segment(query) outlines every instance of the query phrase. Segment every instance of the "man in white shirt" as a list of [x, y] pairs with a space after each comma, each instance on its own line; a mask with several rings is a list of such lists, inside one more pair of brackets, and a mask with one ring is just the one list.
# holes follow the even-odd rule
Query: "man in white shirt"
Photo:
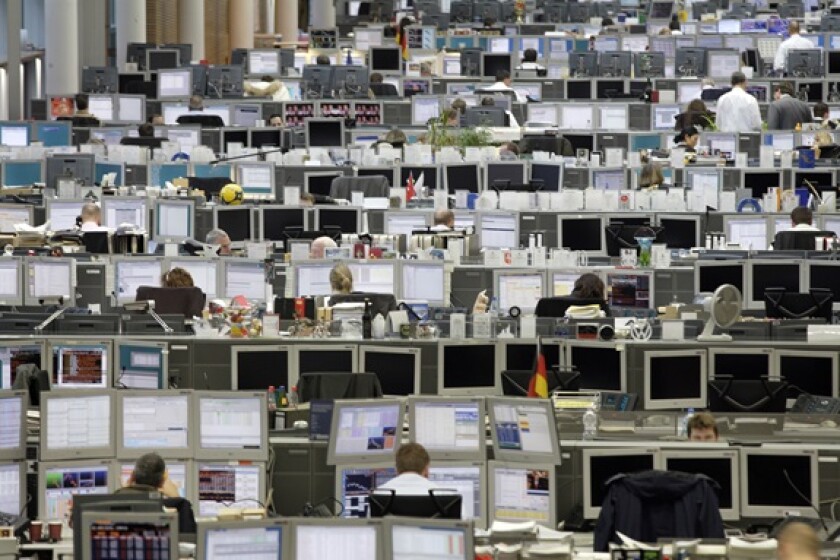
[[490, 86], [481, 89], [481, 91], [509, 91], [514, 92], [517, 102], [523, 103], [527, 101], [527, 99], [514, 90], [511, 85], [512, 81], [510, 72], [506, 70], [499, 70], [496, 74], [496, 82]]
[[80, 216], [81, 222], [79, 229], [84, 232], [108, 231], [108, 228], [101, 226], [101, 209], [95, 202], [88, 202], [83, 205]]
[[428, 453], [423, 446], [417, 443], [408, 443], [400, 446], [396, 455], [396, 465], [398, 476], [381, 486], [376, 490], [393, 490], [396, 494], [407, 495], [428, 495], [430, 489], [437, 489], [436, 485], [428, 479], [430, 460]]
[[803, 206], [800, 206], [793, 209], [791, 213], [792, 231], [821, 231], [812, 225], [813, 217], [812, 211], [808, 208]]
[[760, 110], [756, 98], [746, 91], [747, 83], [744, 73], [737, 71], [732, 74], [731, 80], [732, 90], [720, 97], [717, 104], [716, 126], [720, 132], [748, 132], [761, 130], [762, 122]]
[[434, 213], [433, 220], [434, 224], [430, 231], [439, 232], [453, 231], [455, 224], [455, 214], [450, 210], [439, 210]]
[[809, 40], [799, 35], [800, 29], [799, 22], [795, 21], [790, 21], [788, 28], [789, 34], [789, 38], [783, 41], [780, 45], [774, 58], [774, 63], [773, 67], [776, 72], [783, 72], [787, 74], [791, 74], [791, 69], [787, 69], [787, 58], [788, 52], [792, 50], [811, 49], [815, 48], [814, 44]]

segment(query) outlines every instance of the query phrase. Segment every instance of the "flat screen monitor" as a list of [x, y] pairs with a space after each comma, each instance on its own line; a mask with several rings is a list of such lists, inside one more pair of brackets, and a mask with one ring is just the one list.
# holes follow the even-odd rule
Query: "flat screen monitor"
[[823, 75], [822, 60], [823, 53], [821, 49], [790, 49], [787, 54], [786, 67], [789, 74], [798, 77], [818, 77]]
[[112, 558], [115, 550], [125, 551], [129, 556], [134, 553], [142, 557], [167, 558], [176, 558], [179, 552], [178, 533], [178, 513], [84, 511], [81, 516], [81, 525], [74, 533], [75, 538], [81, 539], [81, 557], [96, 560]]
[[653, 276], [650, 272], [632, 271], [623, 271], [619, 272], [607, 272], [606, 277], [607, 300], [611, 307], [638, 309], [653, 309], [653, 295], [654, 291]]
[[544, 297], [546, 292], [544, 271], [506, 270], [494, 270], [494, 293], [499, 305], [499, 309], [505, 312], [515, 307], [526, 314], [534, 311], [540, 299]]
[[709, 50], [707, 56], [707, 74], [714, 78], [718, 77], [722, 78], [731, 76], [733, 72], [739, 71], [742, 63], [741, 58], [741, 53], [737, 50]]
[[563, 128], [570, 130], [592, 130], [594, 127], [594, 106], [590, 105], [573, 104], [561, 105], [561, 114], [560, 118]]
[[720, 490], [717, 494], [721, 518], [728, 521], [738, 521], [740, 517], [740, 458], [738, 450], [711, 450], [705, 451], [664, 449], [660, 451], [662, 463], [662, 468], [667, 471], [675, 471], [693, 474], [703, 474], [719, 484]]
[[[0, 461], [26, 459], [26, 448], [27, 426], [26, 413], [28, 400], [26, 391], [5, 391], [0, 392], [0, 418], [2, 422], [0, 426]], [[0, 485], [0, 500], [4, 500], [2, 486]], [[20, 514], [20, 508], [13, 513]], [[2, 365], [5, 371], [5, 361]], [[4, 513], [9, 510], [1, 509]]]
[[378, 46], [376, 47], [371, 47], [369, 51], [370, 69], [371, 72], [387, 73], [402, 73], [402, 55], [399, 46], [388, 47]]
[[158, 100], [173, 100], [189, 98], [193, 94], [192, 79], [192, 70], [189, 68], [177, 68], [179, 69], [163, 70], [159, 71], [157, 75], [157, 92]]
[[0, 305], [10, 305], [8, 306], [22, 305], [24, 301], [23, 276], [23, 262], [20, 258], [10, 257], [6, 257], [0, 263], [0, 298]]
[[[708, 374], [706, 350], [664, 350], [644, 352], [644, 410], [703, 408], [708, 404], [706, 394]], [[673, 373], [679, 371], [679, 376]]]
[[383, 557], [382, 524], [375, 520], [363, 519], [357, 520], [307, 519], [296, 521], [293, 526], [293, 554], [289, 557], [293, 560], [332, 560], [337, 550], [352, 550], [353, 560], [377, 560]]
[[222, 229], [227, 233], [231, 241], [240, 245], [244, 242], [254, 239], [253, 229], [252, 210], [251, 206], [241, 206], [223, 207], [217, 206], [213, 208], [213, 228]]
[[[781, 175], [778, 171], [770, 172], [749, 172], [745, 171], [743, 184], [752, 191], [752, 197], [761, 200], [764, 194], [770, 191], [770, 189], [777, 188], [783, 185]], [[709, 140], [710, 147], [714, 150], [714, 144], [712, 140]], [[734, 154], [734, 145], [731, 150]], [[720, 151], [724, 151], [723, 147]]]
[[358, 358], [356, 345], [337, 345], [322, 345], [317, 348], [303, 346], [297, 347], [298, 374], [329, 371], [336, 372], [354, 372]]
[[249, 49], [247, 55], [247, 61], [248, 75], [254, 77], [260, 77], [268, 75], [273, 76], [280, 76], [282, 68], [280, 57], [280, 50], [276, 49]]
[[115, 258], [113, 262], [114, 273], [114, 287], [113, 291], [118, 304], [122, 304], [135, 301], [138, 287], [146, 286], [160, 287], [163, 269], [161, 260], [151, 258]]
[[498, 460], [533, 462], [546, 461], [560, 463], [560, 452], [553, 407], [549, 399], [530, 399], [510, 397], [494, 397], [487, 399], [487, 405], [494, 456]]
[[10, 515], [15, 516], [21, 515], [27, 503], [27, 496], [26, 463], [22, 461], [13, 462], [0, 464], [0, 479], [3, 483], [0, 487], [0, 512]]
[[57, 189], [59, 179], [73, 179], [85, 186], [93, 186], [94, 164], [94, 154], [61, 154], [46, 157], [46, 188]]
[[414, 348], [400, 348], [360, 346], [360, 355], [361, 371], [374, 373], [378, 378], [383, 394], [405, 396], [420, 393], [420, 352]]
[[30, 139], [30, 127], [28, 123], [20, 122], [2, 122], [0, 125], [0, 146], [15, 147], [25, 147], [29, 145]]
[[491, 188], [499, 182], [503, 185], [507, 184], [514, 188], [525, 184], [526, 170], [526, 164], [522, 161], [515, 162], [487, 162], [485, 165], [485, 172], [486, 184]]
[[[199, 461], [197, 465], [198, 490], [197, 494], [198, 502], [196, 517], [214, 517], [222, 510], [234, 505], [241, 508], [264, 507], [265, 493], [265, 465], [260, 463], [249, 463]], [[266, 396], [263, 392], [263, 403]]]
[[660, 225], [663, 228], [657, 237], [657, 243], [665, 243], [668, 248], [689, 249], [700, 246], [701, 229], [700, 216], [680, 215], [676, 214], [672, 215], [661, 214], [658, 216]]
[[564, 167], [562, 162], [532, 162], [530, 167], [531, 171], [530, 181], [533, 183], [541, 182], [542, 186], [541, 191], [546, 192], [559, 192], [563, 182], [563, 177]]
[[447, 397], [417, 396], [409, 399], [409, 440], [423, 445], [433, 460], [455, 460], [459, 459], [480, 460], [485, 458], [485, 453], [484, 400], [480, 397], [465, 397], [461, 398]]
[[724, 228], [728, 242], [738, 243], [741, 248], [751, 250], [766, 250], [768, 247], [768, 230], [766, 217], [762, 216], [751, 216], [733, 215], [731, 216], [724, 216]]
[[478, 214], [476, 221], [476, 230], [479, 236], [480, 243], [483, 248], [514, 249], [519, 248], [519, 221], [517, 213], [503, 212], [483, 212]]
[[246, 163], [239, 163], [236, 167], [236, 177], [243, 190], [244, 199], [271, 200], [275, 198], [275, 166], [273, 162], [250, 162]]
[[130, 389], [165, 389], [169, 387], [168, 370], [168, 345], [164, 342], [126, 341], [118, 340], [116, 344], [115, 357], [115, 386]]
[[117, 392], [117, 456], [126, 459], [136, 458], [153, 451], [166, 458], [180, 458], [192, 455], [192, 436], [194, 432], [191, 425], [192, 417], [192, 392], [188, 390], [162, 391], [158, 390], [138, 390]]
[[331, 171], [327, 172], [304, 172], [304, 192], [318, 196], [330, 196], [331, 191], [331, 187], [333, 180], [344, 175], [339, 171]]
[[400, 165], [399, 172], [399, 183], [392, 186], [404, 186], [408, 181], [410, 176], [415, 181], [415, 185], [420, 184], [424, 185], [431, 190], [437, 189], [439, 185], [438, 179], [439, 173], [439, 167], [432, 165], [417, 165], [404, 163]]
[[141, 123], [146, 122], [146, 99], [145, 95], [117, 95], [117, 120], [121, 122], [134, 123]]
[[496, 52], [487, 52], [482, 53], [481, 66], [481, 75], [486, 78], [491, 78], [495, 79], [498, 73], [502, 71], [511, 72], [512, 66], [512, 54], [509, 52], [502, 53]]
[[679, 105], [668, 105], [658, 104], [653, 107], [651, 115], [652, 120], [651, 127], [652, 130], [665, 130], [670, 131], [674, 129], [675, 125], [675, 117], [683, 111]]
[[303, 208], [298, 208], [291, 206], [261, 206], [257, 210], [259, 216], [260, 232], [259, 238], [263, 241], [284, 241], [287, 237], [287, 228], [293, 228], [302, 231], [307, 229], [307, 211]]
[[75, 303], [76, 267], [75, 259], [50, 257], [52, 258], [30, 258], [26, 260], [25, 281], [26, 294], [25, 298], [27, 305], [42, 305], [48, 303], [50, 299], [61, 298], [66, 303]]
[[[408, 558], [415, 557], [420, 549], [424, 556], [449, 560], [471, 560], [475, 557], [473, 541], [473, 524], [462, 521], [427, 519], [395, 519], [386, 524], [384, 555], [388, 558]], [[422, 547], [418, 550], [418, 543], [422, 543]]]
[[415, 95], [411, 97], [411, 124], [415, 126], [426, 126], [429, 120], [438, 118], [441, 113], [441, 98], [438, 96]]
[[111, 228], [117, 228], [126, 225], [131, 225], [141, 229], [146, 229], [148, 225], [148, 206], [146, 197], [103, 197], [101, 202], [102, 212], [102, 225]]
[[386, 294], [391, 294], [395, 293], [395, 288], [396, 270], [393, 262], [381, 260], [377, 261], [360, 261], [347, 263], [352, 274], [354, 291], [371, 293]]
[[440, 261], [403, 261], [399, 270], [399, 299], [406, 301], [422, 301], [434, 306], [448, 304], [449, 296], [446, 290], [446, 275], [444, 263]]
[[66, 341], [50, 340], [50, 347], [52, 358], [52, 374], [51, 379], [52, 385], [58, 388], [77, 389], [106, 388], [110, 386], [110, 343], [90, 341]]
[[428, 212], [421, 212], [401, 211], [399, 212], [386, 212], [384, 215], [385, 219], [384, 230], [385, 234], [390, 235], [410, 235], [416, 231], [428, 231], [430, 216]]
[[805, 351], [778, 349], [775, 355], [775, 368], [777, 376], [800, 389], [805, 393], [812, 395], [838, 397], [838, 356], [831, 352], [824, 352], [812, 350]]
[[232, 389], [257, 391], [266, 389], [270, 386], [290, 388], [296, 384], [296, 380], [291, 379], [289, 368], [290, 355], [289, 348], [285, 346], [267, 345], [236, 345], [231, 348], [232, 382]]
[[591, 254], [606, 254], [606, 243], [605, 222], [603, 216], [594, 215], [562, 216], [558, 218], [558, 246], [575, 251], [585, 251]]
[[488, 461], [488, 519], [516, 522], [533, 521], [540, 525], [554, 528], [556, 519], [557, 493], [555, 474], [555, 463], [550, 462], [514, 463], [495, 461]]
[[818, 452], [813, 449], [761, 448], [741, 448], [741, 517], [775, 518], [790, 515], [793, 511], [797, 516], [813, 517], [817, 515], [812, 506], [819, 503]]
[[326, 118], [310, 118], [306, 120], [306, 148], [342, 148], [345, 146], [344, 119]]
[[115, 456], [114, 393], [109, 390], [96, 390], [56, 391], [43, 392], [41, 396], [41, 459], [46, 461], [85, 458], [111, 458]]
[[99, 459], [79, 461], [64, 461], [60, 463], [40, 462], [38, 470], [38, 507], [39, 517], [56, 520], [69, 520], [71, 514], [74, 495], [102, 495], [109, 494], [117, 485], [113, 471], [112, 460]]
[[156, 200], [154, 204], [154, 212], [155, 220], [153, 234], [153, 239], [160, 243], [179, 243], [193, 237], [195, 224], [195, 203], [191, 200]]
[[16, 379], [16, 374], [18, 366], [26, 364], [32, 364], [36, 366], [40, 369], [44, 369], [44, 364], [42, 363], [44, 352], [44, 344], [40, 342], [12, 342], [0, 344], [0, 388], [5, 389], [11, 389]]
[[359, 465], [341, 464], [336, 466], [336, 486], [335, 495], [342, 507], [342, 518], [367, 518], [369, 514], [368, 496], [372, 491], [388, 482], [397, 476], [396, 467], [392, 464], [373, 465], [363, 464]]
[[765, 290], [769, 288], [782, 287], [788, 292], [797, 293], [804, 291], [805, 282], [803, 280], [804, 262], [796, 260], [762, 260], [749, 259], [748, 264], [749, 268], [750, 288], [747, 294], [747, 307], [764, 308], [765, 297], [764, 299]]
[[721, 377], [729, 376], [735, 379], [750, 379], [755, 380], [772, 376], [775, 377], [772, 350], [761, 348], [742, 348], [732, 349], [710, 348], [709, 353], [709, 379], [715, 379]]
[[576, 367], [580, 374], [580, 385], [582, 389], [597, 389], [613, 391], [626, 391], [626, 368], [623, 353], [618, 351], [612, 346], [605, 346], [598, 344], [579, 345], [571, 343], [569, 347], [568, 359], [570, 365]]
[[148, 49], [146, 52], [146, 70], [153, 71], [176, 68], [180, 66], [180, 52], [176, 49]]
[[230, 560], [244, 555], [258, 558], [262, 556], [273, 559], [285, 559], [289, 553], [291, 536], [288, 519], [274, 519], [202, 523], [198, 524], [196, 543], [197, 547], [196, 557], [208, 560]]
[[479, 193], [482, 189], [480, 188], [479, 167], [477, 163], [458, 163], [456, 164], [444, 164], [443, 168], [444, 188], [446, 188], [448, 193], [454, 195], [456, 191], [465, 190], [474, 193]]
[[330, 262], [314, 262], [310, 263], [299, 263], [294, 265], [295, 297], [318, 296], [327, 296], [332, 294], [332, 290], [329, 278], [330, 271], [334, 265]]
[[[569, 63], [569, 77], [583, 79], [598, 77], [598, 53], [594, 51], [577, 51], [568, 53]], [[578, 98], [591, 98], [591, 82], [590, 85], [590, 97], [575, 97]]]
[[[159, 163], [155, 162], [149, 164], [147, 171], [148, 185], [150, 186], [165, 187], [167, 182], [172, 182], [180, 178], [184, 178], [189, 176], [189, 165], [186, 163]], [[179, 202], [177, 201], [166, 201], [169, 202]]]
[[45, 147], [68, 146], [71, 144], [72, 128], [72, 123], [69, 121], [37, 121], [33, 123], [33, 128], [35, 136], [35, 140], [42, 142]]
[[221, 279], [222, 283], [220, 292], [224, 298], [229, 299], [241, 296], [252, 302], [264, 302], [266, 298], [267, 274], [265, 261], [249, 260], [225, 259], [222, 263]]
[[200, 459], [219, 459], [264, 461], [268, 458], [267, 439], [267, 419], [265, 391], [253, 391], [223, 392], [202, 391], [196, 392], [194, 407], [196, 415], [197, 435], [196, 457]]
[[600, 169], [596, 170], [592, 170], [592, 177], [591, 184], [597, 189], [607, 191], [616, 191], [627, 190], [627, 175], [625, 169]]
[[623, 473], [630, 474], [654, 469], [659, 466], [659, 450], [651, 449], [636, 448], [632, 449], [583, 449], [583, 514], [586, 519], [597, 519], [600, 514], [602, 504], [607, 492], [604, 484], [615, 475]]
[[351, 234], [361, 232], [361, 227], [362, 215], [360, 208], [341, 208], [335, 207], [323, 206], [315, 209], [315, 230], [320, 231], [337, 230], [344, 234]]
[[64, 231], [73, 229], [77, 226], [80, 216], [82, 207], [86, 202], [81, 199], [46, 199], [46, 218], [50, 225], [49, 228], [53, 231]]
[[[0, 179], [0, 184], [3, 188], [10, 187], [30, 187], [36, 183], [43, 182], [43, 164], [39, 161], [19, 161], [7, 160], [2, 165], [2, 176]], [[31, 219], [27, 223], [31, 224]], [[23, 209], [27, 207], [20, 207]]]
[[840, 290], [836, 289], [840, 280], [840, 267], [837, 263], [822, 261], [809, 260], [807, 264], [808, 268], [809, 288], [828, 288], [833, 291], [834, 309], [840, 308]]
[[328, 445], [327, 464], [352, 463], [365, 463], [393, 461], [400, 441], [405, 409], [404, 404], [397, 400], [379, 399], [375, 400], [360, 400], [336, 401], [332, 419], [331, 436]]
[[[498, 394], [496, 374], [496, 353], [494, 345], [485, 343], [469, 343], [465, 341], [460, 343], [450, 342], [441, 342], [438, 348], [438, 395], [489, 395]], [[463, 366], [466, 362], [473, 365], [466, 371]]]

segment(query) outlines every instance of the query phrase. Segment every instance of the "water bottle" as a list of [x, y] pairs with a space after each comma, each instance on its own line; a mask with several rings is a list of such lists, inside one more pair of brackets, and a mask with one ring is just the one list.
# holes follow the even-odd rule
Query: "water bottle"
[[688, 438], [688, 423], [694, 412], [694, 408], [688, 408], [685, 415], [681, 416], [678, 426], [678, 431], [677, 435], [681, 438]]
[[492, 318], [497, 318], [499, 315], [499, 309], [498, 298], [494, 296], [490, 301], [489, 313]]
[[269, 411], [276, 411], [277, 405], [276, 395], [274, 386], [269, 386], [267, 394], [267, 402]]
[[297, 386], [292, 386], [289, 395], [288, 393], [289, 403], [290, 408], [296, 408], [299, 402], [298, 391]]
[[288, 400], [286, 392], [285, 386], [280, 386], [276, 396], [277, 400], [275, 405], [279, 408], [284, 408], [288, 407]]
[[595, 406], [591, 406], [583, 415], [582, 420], [584, 428], [583, 433], [583, 440], [590, 440], [594, 439], [597, 433], [598, 418], [598, 414]]

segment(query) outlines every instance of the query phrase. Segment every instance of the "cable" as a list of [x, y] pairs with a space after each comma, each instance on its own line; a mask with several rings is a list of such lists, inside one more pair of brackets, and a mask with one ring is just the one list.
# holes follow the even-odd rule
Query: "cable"
[[814, 509], [827, 535], [829, 534], [829, 530], [826, 523], [821, 514], [818, 507], [805, 495], [799, 490], [793, 482], [788, 473], [786, 469], [781, 469], [788, 483], [798, 496]]

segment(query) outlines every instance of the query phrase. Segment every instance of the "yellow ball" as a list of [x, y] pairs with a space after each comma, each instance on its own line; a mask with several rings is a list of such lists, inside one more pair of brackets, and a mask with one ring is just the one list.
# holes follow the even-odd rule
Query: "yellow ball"
[[239, 185], [234, 183], [229, 183], [222, 188], [220, 192], [219, 197], [223, 204], [230, 205], [238, 205], [242, 203], [244, 196], [243, 188]]

